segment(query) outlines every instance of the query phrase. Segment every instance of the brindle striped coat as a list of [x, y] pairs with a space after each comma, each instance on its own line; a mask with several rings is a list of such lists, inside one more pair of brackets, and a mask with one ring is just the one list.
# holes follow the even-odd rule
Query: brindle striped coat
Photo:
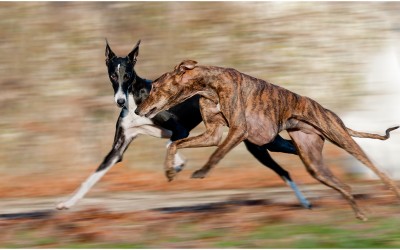
[[[386, 132], [386, 136], [359, 132], [346, 128], [341, 119], [334, 113], [310, 98], [296, 94], [284, 88], [242, 73], [234, 69], [209, 66], [198, 66], [196, 61], [186, 60], [175, 67], [174, 71], [165, 74], [155, 81], [149, 97], [137, 108], [136, 113], [150, 117], [179, 103], [196, 94], [202, 95], [200, 102], [202, 115], [206, 126], [206, 132], [201, 135], [180, 140], [173, 143], [168, 150], [166, 160], [166, 172], [168, 179], [172, 180], [175, 174], [173, 167], [173, 156], [179, 148], [212, 146], [219, 145], [203, 168], [193, 173], [192, 178], [202, 178], [234, 147], [246, 139], [257, 145], [263, 145], [274, 139], [277, 134], [283, 130], [287, 130], [298, 150], [300, 157], [310, 174], [322, 183], [339, 191], [349, 202], [353, 208], [358, 219], [366, 220], [365, 216], [358, 207], [352, 195], [349, 187], [334, 176], [322, 161], [322, 151], [324, 140], [327, 139], [351, 154], [376, 173], [389, 188], [400, 198], [400, 192], [393, 181], [375, 167], [351, 136], [379, 139], [383, 140], [389, 138], [389, 132], [399, 127], [389, 128]], [[222, 128], [226, 124], [230, 128], [226, 139], [222, 142]]]

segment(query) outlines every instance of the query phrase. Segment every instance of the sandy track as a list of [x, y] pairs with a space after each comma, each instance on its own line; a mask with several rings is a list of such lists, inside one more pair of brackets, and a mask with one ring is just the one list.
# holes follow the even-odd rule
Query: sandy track
[[[287, 204], [291, 206], [297, 206], [299, 203], [290, 189], [286, 187], [275, 187], [273, 188], [239, 189], [227, 190], [187, 191], [149, 192], [120, 192], [104, 193], [97, 195], [89, 195], [71, 209], [66, 211], [58, 211], [58, 213], [84, 210], [90, 208], [101, 208], [109, 211], [122, 212], [146, 210], [161, 208], [190, 206], [230, 201], [235, 200], [263, 200], [272, 203]], [[14, 198], [4, 198], [0, 199], [0, 214], [23, 213], [27, 213], [37, 211], [48, 211], [57, 212], [55, 207], [58, 202], [64, 199], [59, 196], [52, 196], [48, 197]], [[304, 194], [313, 204], [314, 206], [318, 206], [318, 200], [325, 197], [341, 199], [341, 196], [335, 191], [320, 185], [307, 185], [301, 187]], [[371, 198], [392, 195], [383, 189], [381, 185], [377, 184], [357, 184], [353, 186], [353, 193], [360, 197], [366, 196]]]

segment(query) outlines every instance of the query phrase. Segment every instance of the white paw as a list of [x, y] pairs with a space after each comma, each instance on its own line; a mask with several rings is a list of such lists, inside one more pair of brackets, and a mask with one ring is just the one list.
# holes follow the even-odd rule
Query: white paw
[[59, 210], [65, 210], [70, 208], [71, 207], [66, 204], [67, 203], [62, 202], [60, 203], [55, 207]]
[[176, 172], [178, 172], [182, 171], [186, 163], [186, 160], [177, 153], [176, 155], [175, 153], [174, 160], [174, 168]]

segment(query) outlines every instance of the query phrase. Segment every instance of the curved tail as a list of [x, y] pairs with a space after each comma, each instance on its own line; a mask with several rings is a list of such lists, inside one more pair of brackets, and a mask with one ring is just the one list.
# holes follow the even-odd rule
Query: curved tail
[[380, 136], [382, 135], [368, 133], [355, 131], [349, 128], [346, 128], [349, 134], [354, 137], [363, 138], [369, 138], [373, 139], [386, 140], [390, 138], [390, 132], [399, 128], [400, 126], [396, 126], [387, 129], [384, 136]]

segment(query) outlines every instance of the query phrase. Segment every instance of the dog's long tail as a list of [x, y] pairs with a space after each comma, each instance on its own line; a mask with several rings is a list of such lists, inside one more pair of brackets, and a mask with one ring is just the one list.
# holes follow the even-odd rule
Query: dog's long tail
[[391, 127], [387, 129], [384, 136], [381, 135], [368, 133], [355, 131], [349, 128], [346, 128], [349, 134], [354, 137], [363, 138], [369, 138], [373, 139], [386, 140], [390, 138], [390, 132], [399, 128], [400, 126], [394, 126], [396, 127]]

